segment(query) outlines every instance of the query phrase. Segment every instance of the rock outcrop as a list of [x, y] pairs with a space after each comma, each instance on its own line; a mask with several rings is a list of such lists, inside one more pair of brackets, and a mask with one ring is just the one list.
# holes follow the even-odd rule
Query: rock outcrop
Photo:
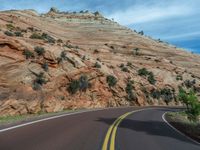
[[0, 115], [18, 115], [30, 113], [47, 112], [55, 112], [67, 109], [111, 107], [138, 105], [142, 106], [147, 105], [180, 105], [176, 98], [179, 87], [192, 88], [198, 92], [200, 88], [200, 56], [190, 53], [161, 41], [155, 40], [119, 25], [117, 23], [105, 18], [99, 13], [82, 12], [78, 13], [60, 12], [53, 7], [47, 14], [38, 15], [34, 10], [0, 12]]

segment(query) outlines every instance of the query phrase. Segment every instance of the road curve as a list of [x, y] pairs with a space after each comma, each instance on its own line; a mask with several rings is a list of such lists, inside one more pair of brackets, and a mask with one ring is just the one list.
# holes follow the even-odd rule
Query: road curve
[[[131, 112], [139, 109], [141, 108], [127, 108], [119, 108], [102, 110], [71, 115], [44, 121], [17, 128], [3, 132], [0, 132], [0, 150], [102, 150], [106, 136], [110, 128], [113, 126], [110, 137], [108, 135], [108, 142], [106, 147], [111, 150], [110, 147], [112, 139], [114, 139], [114, 149], [119, 150], [145, 150], [149, 149], [158, 150], [199, 150], [200, 146], [187, 139], [187, 138], [181, 135], [166, 124], [162, 119], [162, 114], [165, 112], [174, 109], [159, 108], [146, 109], [142, 111]], [[133, 113], [126, 114], [128, 111]], [[112, 122], [116, 122], [115, 126]]]

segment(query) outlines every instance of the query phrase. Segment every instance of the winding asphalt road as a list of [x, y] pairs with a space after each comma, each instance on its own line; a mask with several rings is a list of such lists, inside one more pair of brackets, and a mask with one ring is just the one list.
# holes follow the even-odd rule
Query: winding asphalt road
[[200, 150], [200, 146], [177, 132], [162, 120], [162, 115], [167, 111], [174, 111], [174, 109], [164, 108], [146, 108], [138, 111], [139, 108], [132, 108], [121, 108], [101, 110], [76, 114], [68, 115], [31, 124], [7, 130], [0, 130], [0, 150]]

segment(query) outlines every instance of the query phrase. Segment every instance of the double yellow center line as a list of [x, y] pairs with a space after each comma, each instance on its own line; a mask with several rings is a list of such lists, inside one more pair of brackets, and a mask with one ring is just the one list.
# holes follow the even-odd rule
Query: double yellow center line
[[[119, 125], [123, 120], [124, 119], [129, 115], [135, 112], [136, 111], [132, 111], [127, 113], [126, 113], [118, 118], [118, 119], [114, 121], [114, 123], [110, 126], [108, 130], [105, 138], [104, 141], [103, 145], [102, 150], [115, 150], [115, 141], [117, 129]], [[110, 141], [110, 145], [108, 145], [109, 143], [109, 139]]]

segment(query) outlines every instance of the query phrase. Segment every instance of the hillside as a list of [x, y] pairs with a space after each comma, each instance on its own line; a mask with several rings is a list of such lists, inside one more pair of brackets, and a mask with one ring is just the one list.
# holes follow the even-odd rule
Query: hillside
[[39, 14], [33, 10], [16, 11], [16, 10], [0, 12], [0, 115], [11, 115], [43, 112], [52, 112], [61, 111], [65, 109], [90, 108], [122, 106], [137, 105], [181, 105], [176, 99], [176, 95], [180, 86], [200, 92], [200, 56], [190, 53], [161, 41], [155, 40], [126, 28], [113, 21], [104, 18], [101, 14], [88, 12], [76, 13], [59, 12], [52, 8], [47, 14]]

